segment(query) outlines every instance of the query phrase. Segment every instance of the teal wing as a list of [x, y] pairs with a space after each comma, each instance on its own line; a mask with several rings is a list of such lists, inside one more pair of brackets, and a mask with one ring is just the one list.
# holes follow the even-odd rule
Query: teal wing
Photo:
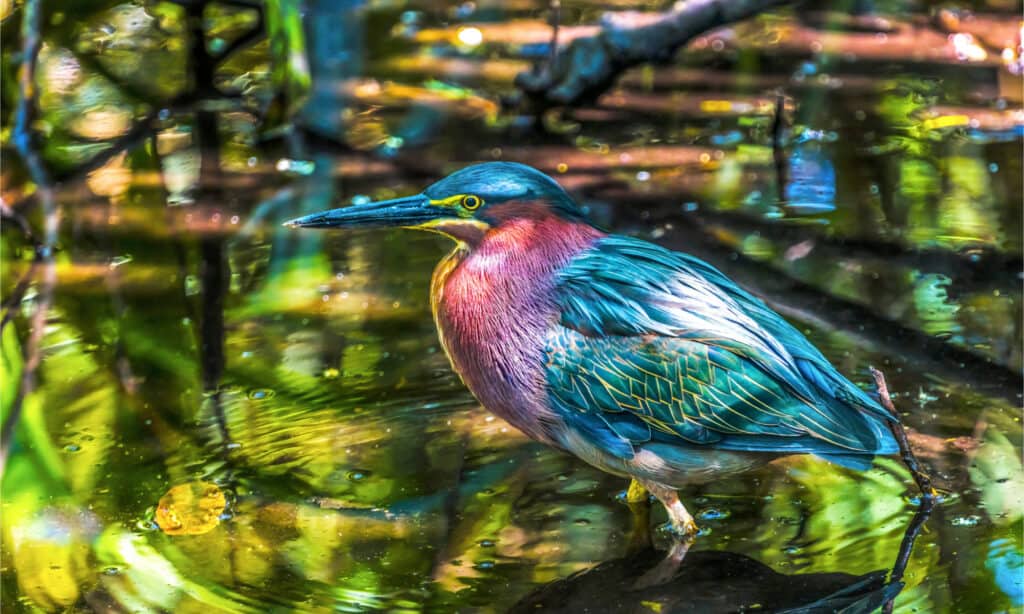
[[703, 262], [642, 241], [609, 236], [561, 271], [556, 295], [562, 318], [547, 339], [547, 380], [552, 404], [578, 429], [602, 441], [603, 446], [627, 457], [633, 445], [652, 440], [711, 445], [722, 449], [827, 454], [882, 454], [896, 451], [881, 410], [873, 400], [840, 375], [802, 335], [762, 303]]

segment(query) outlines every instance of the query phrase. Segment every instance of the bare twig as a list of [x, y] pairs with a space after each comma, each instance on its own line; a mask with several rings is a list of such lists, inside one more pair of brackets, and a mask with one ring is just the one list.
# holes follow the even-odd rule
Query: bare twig
[[[110, 142], [110, 146], [89, 159], [62, 172], [54, 173], [52, 179], [54, 183], [61, 183], [78, 179], [103, 166], [114, 156], [124, 151], [134, 148], [152, 136], [158, 122], [162, 119], [161, 112], [166, 111], [172, 115], [191, 111], [191, 107], [201, 99], [190, 93], [184, 93], [165, 103], [156, 105], [155, 109], [139, 120], [124, 134]], [[33, 194], [12, 205], [11, 209], [19, 213], [23, 212], [36, 203], [37, 195]], [[236, 110], [257, 115], [253, 110], [242, 108]]]
[[871, 373], [875, 381], [878, 395], [882, 406], [891, 413], [893, 420], [889, 422], [889, 426], [898, 444], [901, 456], [908, 469], [911, 473], [922, 494], [922, 503], [926, 502], [930, 506], [932, 500], [938, 495], [932, 486], [930, 477], [925, 473], [910, 446], [906, 432], [901, 422], [899, 414], [891, 400], [884, 374], [875, 368], [871, 368]]
[[22, 64], [19, 71], [19, 100], [16, 108], [12, 139], [29, 172], [38, 192], [44, 215], [43, 245], [37, 251], [37, 257], [43, 269], [40, 288], [31, 320], [31, 331], [28, 339], [18, 392], [0, 431], [0, 476], [5, 467], [13, 436], [13, 431], [19, 420], [25, 399], [35, 388], [36, 372], [42, 359], [41, 344], [56, 282], [56, 272], [53, 260], [53, 250], [56, 243], [59, 224], [59, 212], [49, 173], [34, 144], [32, 125], [36, 112], [36, 70], [41, 41], [42, 10], [41, 0], [28, 0], [23, 7], [22, 35]]

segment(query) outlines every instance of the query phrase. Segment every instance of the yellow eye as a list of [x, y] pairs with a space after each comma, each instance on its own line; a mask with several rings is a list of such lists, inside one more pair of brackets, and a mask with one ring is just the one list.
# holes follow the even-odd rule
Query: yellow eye
[[480, 207], [483, 203], [482, 199], [474, 195], [467, 195], [462, 197], [461, 204], [464, 208], [471, 211], [476, 209]]

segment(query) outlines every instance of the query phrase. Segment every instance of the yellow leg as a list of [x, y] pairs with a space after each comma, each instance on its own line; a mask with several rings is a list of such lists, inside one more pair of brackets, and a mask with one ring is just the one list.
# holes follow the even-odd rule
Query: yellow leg
[[627, 547], [627, 552], [634, 553], [652, 548], [652, 539], [650, 527], [650, 499], [647, 491], [637, 480], [631, 480], [626, 495], [626, 502], [630, 509], [632, 518], [632, 526]]
[[635, 479], [631, 479], [626, 495], [626, 502], [632, 504], [646, 502], [648, 499], [649, 494], [647, 489], [639, 482]]

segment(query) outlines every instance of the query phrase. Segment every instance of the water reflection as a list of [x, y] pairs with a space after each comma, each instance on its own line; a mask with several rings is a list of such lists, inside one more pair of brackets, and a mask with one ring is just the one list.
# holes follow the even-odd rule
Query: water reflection
[[[497, 98], [551, 33], [533, 2], [437, 11], [356, 1], [313, 3], [309, 40], [327, 50], [313, 71], [356, 82], [323, 83], [313, 98], [329, 115], [308, 119], [330, 139], [343, 125], [353, 150], [314, 141], [257, 143], [251, 110], [272, 85], [265, 42], [224, 60], [201, 87], [239, 88], [244, 100], [174, 101], [189, 84], [186, 28], [206, 26], [206, 54], [220, 54], [259, 20], [254, 10], [212, 10], [190, 23], [177, 5], [95, 4], [81, 20], [55, 12], [40, 56], [40, 142], [56, 171], [66, 223], [61, 229], [53, 312], [39, 330], [43, 359], [36, 393], [26, 397], [3, 477], [2, 608], [181, 611], [185, 610], [502, 611], [516, 604], [695, 607], [850, 605], [871, 606], [896, 592], [900, 609], [998, 611], [1022, 607], [1020, 530], [1024, 469], [1020, 461], [1020, 113], [990, 105], [987, 81], [959, 89], [944, 78], [876, 72], [877, 65], [806, 50], [818, 35], [784, 17], [695, 44], [699, 70], [685, 62], [631, 72], [602, 104], [572, 113], [564, 134], [531, 134], [510, 118], [495, 119]], [[884, 365], [920, 452], [950, 495], [929, 520], [901, 578], [876, 571], [891, 568], [910, 515], [905, 472], [888, 460], [859, 476], [809, 458], [684, 492], [708, 528], [672, 583], [640, 592], [632, 585], [662, 553], [628, 555], [630, 513], [616, 498], [622, 482], [532, 443], [476, 407], [438, 348], [427, 299], [428, 274], [448, 245], [427, 235], [276, 236], [277, 221], [338, 202], [395, 196], [467, 162], [511, 158], [543, 168], [580, 196], [606, 224], [700, 255], [777, 303], [847, 375], [867, 382], [867, 365]], [[4, 308], [0, 413], [8, 410], [29, 351], [32, 308], [33, 244], [3, 212]], [[839, 136], [787, 144], [786, 183], [772, 169], [770, 88], [781, 87], [804, 114], [799, 123]], [[36, 196], [13, 162], [4, 170], [4, 205], [28, 213]], [[812, 54], [817, 67], [797, 82], [791, 75]], [[410, 37], [399, 46], [381, 45], [396, 26]], [[584, 2], [579, 23], [606, 7]], [[916, 27], [899, 26], [903, 50]], [[807, 210], [779, 208], [779, 194]], [[364, 30], [369, 51], [352, 48]], [[467, 20], [507, 20], [494, 28]]]
[[798, 140], [789, 154], [788, 163], [788, 182], [784, 187], [783, 204], [789, 214], [800, 216], [818, 215], [835, 210], [836, 184], [835, 169], [824, 148], [822, 136], [811, 135], [814, 131], [805, 132], [805, 138]]
[[629, 612], [656, 611], [668, 613], [739, 612], [753, 610], [772, 612], [874, 612], [902, 589], [902, 583], [886, 583], [886, 570], [856, 576], [843, 573], [780, 574], [754, 559], [744, 555], [725, 551], [702, 551], [689, 553], [675, 577], [668, 583], [650, 588], [636, 589], [636, 581], [660, 560], [664, 553], [646, 551], [626, 558], [609, 561], [544, 587], [514, 605], [509, 612]]
[[664, 554], [646, 547], [623, 558], [607, 561], [541, 587], [512, 606], [509, 612], [622, 612], [653, 611], [671, 613], [696, 612], [739, 612], [755, 610], [774, 612], [829, 612], [868, 613], [883, 608], [890, 612], [896, 597], [904, 587], [902, 580], [917, 537], [932, 510], [930, 502], [919, 509], [908, 523], [891, 568], [857, 575], [842, 572], [780, 573], [751, 557], [736, 552], [705, 550], [688, 552], [672, 576], [661, 580], [652, 586], [644, 580], [663, 563]]

